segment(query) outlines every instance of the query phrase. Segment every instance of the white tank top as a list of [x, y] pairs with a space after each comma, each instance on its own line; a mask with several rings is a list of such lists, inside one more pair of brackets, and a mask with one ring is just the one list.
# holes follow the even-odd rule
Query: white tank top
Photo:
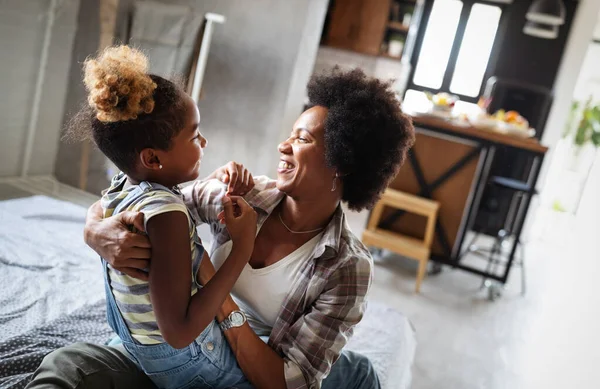
[[[247, 263], [233, 288], [231, 294], [235, 302], [247, 316], [249, 325], [260, 336], [269, 336], [285, 298], [292, 287], [302, 264], [310, 255], [321, 238], [322, 232], [290, 254], [272, 265], [259, 269], [254, 269]], [[232, 248], [232, 240], [215, 249], [210, 258], [216, 269], [219, 269], [230, 253]]]

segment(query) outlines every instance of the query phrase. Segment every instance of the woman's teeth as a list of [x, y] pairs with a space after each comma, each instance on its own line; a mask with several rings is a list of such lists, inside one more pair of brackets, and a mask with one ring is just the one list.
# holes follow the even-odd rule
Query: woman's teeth
[[294, 167], [293, 165], [288, 163], [284, 161], [280, 161], [279, 166], [277, 166], [281, 169], [292, 169]]

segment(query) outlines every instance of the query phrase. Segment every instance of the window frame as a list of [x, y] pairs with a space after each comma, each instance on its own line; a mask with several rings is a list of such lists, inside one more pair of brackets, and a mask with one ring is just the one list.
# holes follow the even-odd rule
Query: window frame
[[[460, 0], [463, 4], [455, 36], [443, 79], [442, 84], [439, 89], [431, 88], [420, 85], [414, 83], [414, 77], [418, 61], [421, 51], [427, 27], [435, 0], [425, 0], [423, 12], [423, 17], [416, 38], [414, 50], [413, 54], [410, 59], [411, 69], [408, 83], [405, 91], [410, 89], [420, 91], [427, 91], [433, 93], [445, 92], [456, 95], [463, 101], [476, 103], [483, 92], [487, 80], [493, 75], [499, 50], [502, 43], [506, 27], [507, 15], [507, 4], [499, 2], [484, 0]], [[451, 92], [450, 88], [467, 25], [471, 13], [472, 7], [476, 4], [481, 4], [499, 7], [502, 12], [499, 22], [498, 28], [478, 95], [474, 97]]]

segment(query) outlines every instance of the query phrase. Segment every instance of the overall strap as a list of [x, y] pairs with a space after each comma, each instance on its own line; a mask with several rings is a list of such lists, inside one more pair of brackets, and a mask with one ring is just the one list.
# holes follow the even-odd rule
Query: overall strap
[[[110, 281], [108, 271], [108, 262], [101, 257], [105, 284], [105, 290], [107, 306], [107, 319], [112, 328], [124, 342], [135, 343], [117, 305], [115, 298], [110, 286]], [[131, 190], [128, 194], [116, 207], [113, 214], [115, 215], [119, 213], [144, 191], [143, 187], [137, 186]]]

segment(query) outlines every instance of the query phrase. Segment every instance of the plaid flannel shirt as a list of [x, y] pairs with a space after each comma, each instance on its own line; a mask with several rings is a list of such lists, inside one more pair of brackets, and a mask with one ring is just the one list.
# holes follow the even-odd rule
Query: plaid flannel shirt
[[[343, 209], [339, 206], [311, 255], [301, 267], [289, 293], [283, 303], [273, 327], [268, 343], [284, 360], [284, 372], [288, 389], [320, 388], [321, 382], [329, 373], [332, 366], [353, 333], [353, 328], [362, 318], [366, 306], [365, 298], [372, 281], [373, 265], [370, 253], [348, 227]], [[214, 238], [213, 249], [221, 245], [230, 239], [226, 228], [218, 223], [217, 215], [222, 209], [222, 199], [226, 192], [226, 185], [216, 180], [197, 182], [183, 189], [184, 200], [195, 219], [209, 224]], [[264, 176], [254, 177], [255, 187], [244, 198], [257, 212], [259, 225], [266, 219], [285, 195], [276, 188], [275, 181]]]

